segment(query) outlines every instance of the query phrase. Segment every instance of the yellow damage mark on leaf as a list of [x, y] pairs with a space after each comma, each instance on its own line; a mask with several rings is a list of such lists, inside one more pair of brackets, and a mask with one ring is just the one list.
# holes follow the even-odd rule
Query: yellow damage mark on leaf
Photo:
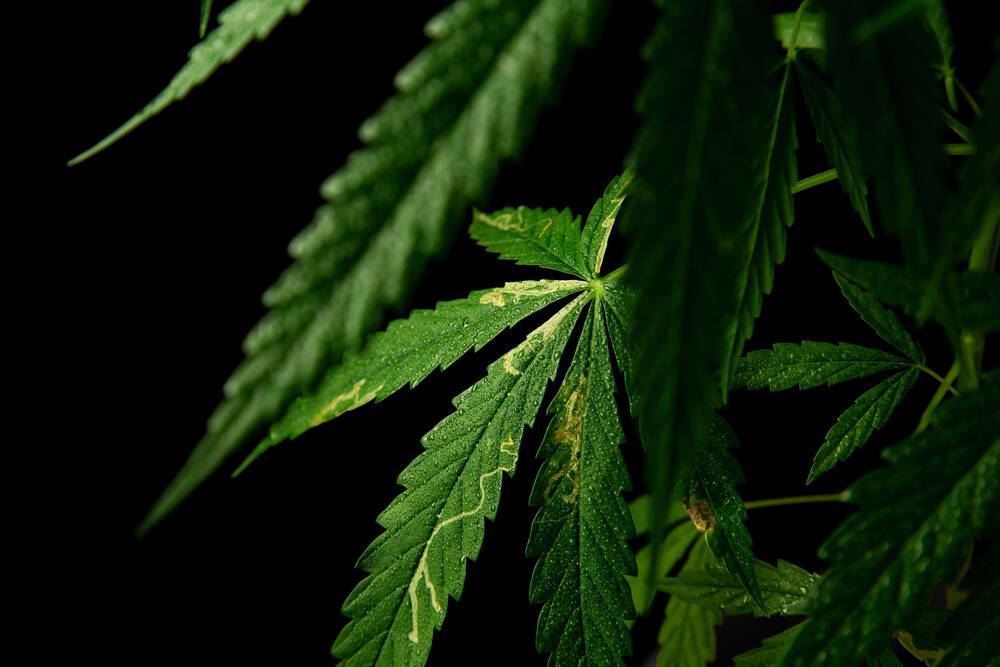
[[[384, 385], [380, 385], [366, 394], [359, 394], [367, 379], [363, 378], [357, 381], [351, 390], [335, 397], [317, 414], [309, 425], [313, 427], [343, 413], [357, 408], [373, 400]], [[341, 408], [340, 404], [350, 402], [346, 407]]]
[[693, 523], [700, 533], [704, 533], [715, 528], [715, 519], [707, 502], [703, 500], [695, 500], [691, 505], [686, 507], [686, 510]]
[[478, 301], [482, 304], [492, 304], [501, 308], [505, 306], [507, 297], [511, 297], [514, 303], [519, 303], [522, 297], [534, 298], [561, 291], [566, 291], [576, 289], [581, 289], [586, 286], [585, 282], [577, 280], [543, 280], [509, 282], [482, 295]]
[[[503, 358], [503, 368], [512, 375], [520, 375], [521, 371], [515, 364], [521, 353], [526, 350], [532, 352], [539, 346], [545, 343], [571, 311], [575, 308], [579, 301], [588, 295], [581, 294], [565, 306], [548, 320], [528, 335], [526, 339], [517, 346], [506, 353]], [[565, 281], [569, 282], [579, 282], [577, 281]]]
[[603, 232], [600, 246], [596, 257], [594, 269], [595, 274], [600, 272], [612, 227], [615, 223], [617, 214], [626, 196], [625, 193], [634, 178], [630, 175], [622, 184], [617, 194], [611, 201], [612, 207], [606, 214], [600, 225]]
[[580, 488], [580, 469], [585, 403], [587, 380], [587, 376], [581, 376], [577, 389], [572, 392], [566, 402], [562, 422], [556, 429], [554, 436], [555, 442], [561, 444], [569, 443], [570, 449], [569, 457], [565, 466], [549, 476], [543, 496], [544, 500], [547, 504], [551, 498], [553, 487], [559, 479], [565, 477], [571, 481], [572, 487], [570, 492], [561, 496], [562, 500], [569, 504], [575, 503], [578, 499]]
[[[500, 443], [500, 455], [506, 454], [511, 457], [506, 464], [501, 464], [495, 469], [479, 475], [479, 500], [474, 508], [454, 515], [437, 524], [425, 545], [415, 573], [410, 582], [408, 590], [412, 619], [412, 628], [408, 636], [411, 642], [419, 643], [419, 611], [417, 591], [422, 578], [429, 594], [431, 605], [435, 612], [441, 612], [442, 608], [437, 596], [435, 587], [430, 577], [427, 561], [430, 546], [436, 535], [447, 525], [481, 513], [486, 499], [485, 479], [503, 472], [511, 472], [515, 469], [518, 459], [518, 452], [512, 436], [508, 435], [507, 439]], [[487, 440], [484, 447], [488, 451], [491, 446], [491, 441]]]
[[474, 219], [502, 231], [510, 231], [523, 232], [526, 228], [526, 224], [523, 216], [524, 206], [520, 206], [512, 211], [504, 213], [498, 213], [492, 216], [479, 211], [474, 212]]

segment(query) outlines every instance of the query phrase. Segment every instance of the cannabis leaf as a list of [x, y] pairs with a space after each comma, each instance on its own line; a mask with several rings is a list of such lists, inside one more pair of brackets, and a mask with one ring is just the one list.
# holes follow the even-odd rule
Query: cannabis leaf
[[202, 0], [201, 3], [199, 27], [199, 37], [203, 38], [206, 32], [211, 13], [212, 4], [212, 0]]
[[795, 388], [807, 389], [865, 377], [889, 370], [908, 369], [913, 363], [903, 358], [883, 351], [848, 343], [835, 344], [805, 340], [801, 344], [785, 343], [775, 343], [772, 350], [762, 350], [750, 351], [738, 364], [733, 386], [751, 389], [768, 388], [773, 391]]
[[359, 133], [368, 146], [358, 151], [322, 187], [328, 202], [317, 211], [314, 221], [289, 244], [295, 262], [263, 296], [270, 310], [243, 341], [247, 358], [225, 384], [226, 397], [209, 420], [208, 432], [142, 524], [145, 530], [162, 518], [236, 449], [281, 415], [296, 396], [315, 387], [322, 374], [381, 322], [387, 310], [402, 303], [428, 258], [441, 247], [469, 204], [485, 195], [502, 160], [519, 152], [541, 107], [550, 99], [570, 57], [596, 31], [608, 3], [603, 0], [567, 4], [562, 0], [544, 0], [495, 3], [488, 0], [470, 0], [454, 4], [429, 22], [426, 31], [435, 40], [395, 77], [399, 93], [363, 125]]
[[992, 534], [999, 524], [996, 509], [1000, 500], [1000, 376], [996, 371], [985, 374], [978, 389], [967, 391], [941, 404], [931, 413], [931, 426], [885, 450], [882, 455], [893, 464], [870, 473], [850, 487], [848, 498], [861, 508], [844, 522], [821, 547], [820, 556], [834, 563], [832, 568], [820, 581], [809, 607], [811, 615], [783, 661], [783, 666], [856, 664], [861, 657], [889, 639], [905, 618], [925, 603], [936, 580], [952, 576], [959, 570], [976, 537]]
[[[773, 60], [769, 21], [745, 3], [722, 0], [665, 4], [647, 47], [649, 70], [637, 103], [643, 121], [632, 151], [636, 180], [627, 217], [634, 241], [627, 277], [635, 288], [637, 303], [657, 303], [635, 320], [633, 340], [638, 352], [635, 386], [639, 402], [639, 430], [648, 454], [647, 470], [657, 513], [663, 513], [674, 493], [683, 493], [693, 459], [705, 441], [710, 413], [717, 403], [717, 369], [725, 363], [725, 341], [738, 317], [739, 276], [753, 256], [753, 235], [749, 230], [759, 198], [759, 158], [765, 151], [770, 120], [756, 116], [768, 101], [766, 63]], [[663, 515], [653, 521], [653, 548], [662, 540]]]
[[[656, 594], [656, 588], [649, 584], [664, 579], [673, 567], [682, 560], [694, 541], [700, 534], [695, 527], [681, 503], [672, 503], [665, 522], [666, 526], [673, 526], [665, 536], [658, 551], [659, 555], [654, 569], [652, 544], [646, 544], [636, 552], [636, 575], [625, 577], [632, 591], [632, 597], [638, 616], [646, 615], [650, 610]], [[652, 519], [651, 497], [647, 494], [642, 496], [631, 502], [629, 506], [637, 537], [649, 533]]]
[[[445, 369], [471, 349], [478, 350], [502, 331], [557, 300], [582, 290], [587, 284], [577, 280], [537, 280], [506, 283], [503, 287], [472, 292], [466, 299], [442, 302], [433, 310], [414, 310], [408, 319], [393, 321], [384, 332], [374, 334], [360, 353], [347, 355], [343, 363], [331, 370], [312, 394], [299, 398], [241, 466], [240, 471], [270, 448], [311, 428], [371, 401], [381, 401], [408, 383], [413, 388], [436, 368]], [[510, 371], [514, 371], [512, 355], [507, 361]]]
[[735, 656], [734, 663], [736, 667], [775, 667], [780, 664], [783, 657], [801, 630], [803, 623], [799, 623], [772, 637], [764, 639], [761, 646], [745, 653]]
[[757, 606], [763, 609], [764, 601], [754, 569], [755, 560], [750, 547], [752, 540], [743, 522], [747, 516], [743, 501], [735, 487], [744, 480], [742, 470], [728, 449], [739, 445], [738, 440], [728, 423], [716, 414], [711, 419], [706, 444], [696, 460], [687, 502], [688, 511], [699, 530], [704, 532], [707, 546], [737, 580]]
[[996, 639], [1000, 634], [1000, 577], [996, 576], [1000, 568], [1000, 542], [994, 542], [976, 560], [974, 565], [961, 581], [960, 587], [969, 592], [969, 596], [952, 613], [943, 625], [937, 639], [952, 646], [936, 667], [958, 667], [962, 665], [995, 664], [1000, 658], [1000, 651]]
[[427, 433], [421, 441], [426, 450], [400, 474], [399, 481], [406, 488], [377, 519], [386, 530], [362, 555], [357, 566], [370, 573], [353, 591], [343, 605], [343, 612], [353, 619], [340, 633], [331, 651], [347, 665], [423, 665], [430, 650], [433, 628], [440, 628], [446, 614], [449, 596], [459, 598], [463, 590], [466, 560], [477, 556], [483, 540], [484, 518], [494, 518], [499, 500], [501, 473], [512, 474], [517, 464], [524, 425], [533, 423], [548, 381], [554, 377], [562, 351], [588, 296], [580, 294], [512, 350], [489, 366], [487, 376], [453, 400], [457, 410]]
[[913, 362], [917, 364], [923, 364], [925, 360], [924, 354], [917, 343], [903, 327], [894, 313], [890, 310], [883, 307], [874, 297], [834, 272], [834, 278], [840, 288], [843, 295], [851, 306], [861, 317], [880, 337], [905, 355]]
[[760, 560], [755, 563], [754, 569], [763, 598], [762, 608], [756, 606], [738, 578], [719, 565], [709, 564], [701, 571], [690, 570], [659, 582], [658, 589], [690, 603], [723, 610], [730, 614], [755, 613], [769, 616], [776, 614], [788, 615], [805, 613], [810, 592], [820, 577], [783, 560], [779, 560], [776, 567]]
[[[658, 634], [658, 640], [661, 646], [657, 659], [657, 667], [704, 667], [707, 662], [714, 661], [716, 652], [715, 637], [715, 626], [722, 624], [722, 614], [719, 608], [708, 608], [687, 602], [673, 595], [667, 603], [664, 620]], [[680, 573], [681, 577], [689, 572], [702, 570], [715, 561], [704, 540], [700, 540], [695, 543]]]
[[614, 386], [603, 308], [596, 303], [587, 315], [573, 361], [548, 411], [553, 416], [537, 456], [547, 459], [540, 468], [530, 497], [531, 504], [540, 508], [533, 522], [525, 554], [538, 557], [531, 580], [529, 601], [542, 604], [535, 641], [538, 651], [551, 653], [548, 665], [623, 665], [622, 656], [631, 654], [631, 641], [624, 620], [634, 618], [635, 612], [624, 575], [636, 575], [635, 559], [625, 540], [635, 535], [630, 515], [621, 493], [632, 486], [618, 445], [624, 440], [615, 405]]
[[[263, 40], [286, 15], [298, 15], [310, 0], [238, 0], [221, 12], [218, 17], [219, 25], [208, 37], [191, 49], [188, 62], [173, 78], [167, 87], [148, 104], [120, 127], [92, 147], [70, 160], [69, 165], [75, 165], [102, 151], [175, 102], [184, 98], [193, 88], [202, 83], [222, 65], [231, 61], [253, 40]], [[211, 8], [211, 2], [202, 0], [200, 34], [204, 34]]]
[[867, 186], [857, 138], [857, 128], [852, 119], [842, 108], [837, 97], [818, 73], [807, 63], [795, 60], [796, 73], [817, 137], [822, 144], [828, 159], [837, 170], [837, 178], [870, 235], [874, 236], [867, 200]]
[[[885, 19], [894, 7], [894, 0], [845, 0], [830, 4], [827, 12], [829, 65], [838, 94], [850, 116], [856, 119], [864, 168], [860, 173], [871, 176], [882, 223], [888, 232], [900, 239], [908, 265], [928, 271], [936, 261], [939, 245], [950, 231], [942, 224], [946, 193], [944, 177], [948, 166], [939, 138], [940, 122], [933, 81], [927, 63], [932, 61], [932, 44], [917, 15], [886, 23]], [[863, 28], [875, 25], [885, 26], [878, 30]]]

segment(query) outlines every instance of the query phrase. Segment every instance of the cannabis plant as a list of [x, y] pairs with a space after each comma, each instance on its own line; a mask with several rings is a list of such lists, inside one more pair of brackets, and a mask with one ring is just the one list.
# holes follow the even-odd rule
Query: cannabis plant
[[[639, 117], [630, 151], [587, 166], [606, 183], [587, 214], [519, 198], [493, 206], [490, 193], [505, 160], [524, 154], [536, 122], [580, 51], [600, 40], [611, 3], [604, 0], [458, 0], [426, 23], [429, 44], [395, 76], [396, 93], [359, 128], [363, 143], [321, 187], [325, 202], [288, 247], [294, 261], [263, 295], [267, 313], [242, 341], [245, 359], [232, 374], [203, 438], [138, 528], [145, 535], [221, 466], [239, 476], [277, 458], [268, 451], [317, 427], [332, 447], [392, 448], [326, 424], [360, 408], [390, 420], [403, 399], [374, 405], [485, 348], [492, 354], [484, 376], [453, 397], [453, 410], [422, 435], [403, 419], [396, 432], [425, 448], [397, 477], [403, 489], [376, 518], [383, 531], [364, 551], [357, 535], [338, 530], [339, 547], [356, 549], [363, 576], [347, 597], [332, 654], [346, 665], [424, 665], [449, 635], [449, 608], [478, 592], [466, 575], [497, 515], [504, 480], [539, 458], [531, 492], [504, 502], [534, 507], [524, 553], [534, 569], [522, 588], [538, 614], [533, 646], [550, 665], [622, 665], [634, 652], [631, 630], [658, 609], [658, 665], [702, 665], [716, 658], [715, 633], [724, 616], [794, 617], [758, 647], [735, 657], [739, 666], [900, 664], [901, 657], [931, 665], [985, 665], [1000, 662], [1000, 541], [1000, 371], [989, 356], [1000, 321], [1000, 280], [994, 275], [1000, 236], [1000, 40], [980, 46], [988, 74], [965, 80], [943, 3], [846, 0], [770, 7], [734, 0], [658, 1], [656, 23], [614, 44], [619, 51], [643, 42], [644, 80], [638, 90], [622, 90], [615, 78], [590, 82], [591, 99], [634, 98]], [[870, 331], [866, 340], [789, 340], [773, 329], [754, 331], [785, 260], [798, 194], [834, 180], [848, 215], [838, 215], [833, 228], [863, 230], [872, 242], [848, 254], [818, 248], [801, 259], [826, 266], [824, 279]], [[846, 384], [858, 387], [815, 448], [809, 468], [782, 469], [802, 487], [839, 473], [882, 428], [898, 436], [840, 492], [743, 501], [743, 465], [772, 456], [763, 439], [788, 426], [734, 419], [744, 395]], [[70, 162], [115, 159], [114, 153], [93, 157], [187, 94], [248, 45], [306, 7], [308, 0], [237, 0], [224, 9], [211, 33], [212, 2], [201, 1], [201, 41], [166, 89], [123, 126]], [[853, 506], [818, 549], [821, 564], [757, 559], [747, 522], [747, 509], [824, 502]], [[474, 262], [509, 260], [531, 268], [500, 284], [459, 286], [469, 295], [436, 294], [437, 305], [385, 323], [408, 298], [431, 259], [465, 230], [481, 246]], [[484, 647], [506, 635], [503, 618], [481, 620]], [[824, 168], [801, 178], [816, 137]], [[912, 422], [891, 429], [890, 420], [922, 397]], [[794, 525], [779, 530], [788, 546], [797, 541]], [[331, 526], [349, 512], [331, 507]]]

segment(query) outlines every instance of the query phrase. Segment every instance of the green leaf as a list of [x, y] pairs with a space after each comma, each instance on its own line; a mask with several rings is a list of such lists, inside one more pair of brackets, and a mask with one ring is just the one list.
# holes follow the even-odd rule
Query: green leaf
[[973, 567], [962, 580], [960, 587], [969, 592], [969, 597], [958, 606], [941, 628], [938, 639], [952, 646], [936, 667], [959, 667], [965, 665], [992, 665], [1000, 661], [1000, 646], [997, 642], [1000, 631], [1000, 542], [995, 541], [983, 553], [976, 558]]
[[764, 639], [761, 646], [745, 653], [735, 656], [734, 663], [736, 667], [777, 667], [802, 628], [801, 622], [772, 637]]
[[[725, 362], [727, 335], [738, 316], [739, 268], [751, 254], [753, 239], [747, 228], [758, 200], [759, 159], [767, 143], [767, 65], [772, 59], [773, 44], [768, 17], [748, 3], [731, 0], [707, 0], [703, 2], [666, 3], [646, 50], [650, 65], [637, 104], [642, 121], [632, 152], [636, 177], [627, 211], [626, 229], [632, 233], [633, 252], [626, 278], [635, 288], [636, 304], [656, 304], [635, 317], [632, 339], [637, 350], [635, 384], [639, 402], [639, 431], [648, 455], [647, 473], [656, 508], [666, 508], [675, 494], [683, 494], [694, 457], [706, 439], [710, 415], [718, 401], [718, 370]], [[658, 545], [663, 533], [662, 516], [654, 521], [653, 544]]]
[[896, 655], [890, 648], [886, 647], [879, 650], [866, 656], [866, 664], [870, 667], [903, 667], [903, 664]]
[[818, 73], [809, 65], [797, 59], [795, 65], [797, 77], [819, 141], [822, 145], [829, 161], [837, 170], [837, 178], [870, 235], [874, 236], [867, 199], [867, 186], [865, 180], [865, 172], [858, 143], [857, 128], [852, 118], [842, 107], [837, 97]]
[[937, 55], [935, 67], [938, 71], [938, 77], [944, 81], [946, 96], [949, 105], [953, 111], [957, 111], [958, 107], [955, 91], [955, 77], [951, 62], [954, 51], [954, 46], [947, 14], [942, 0], [926, 0], [924, 17], [925, 25], [934, 37]]
[[[557, 300], [575, 293], [587, 286], [585, 282], [573, 280], [508, 282], [503, 287], [473, 292], [465, 299], [439, 303], [434, 310], [415, 310], [408, 319], [392, 321], [384, 332], [374, 334], [360, 353], [348, 355], [342, 364], [330, 370], [315, 392], [297, 399], [282, 418], [240, 467], [240, 471], [271, 447], [371, 401], [381, 401], [408, 383], [412, 388], [438, 367], [445, 369], [471, 349], [478, 350], [502, 331]], [[508, 370], [516, 372], [512, 355], [508, 360]]]
[[555, 376], [563, 349], [588, 297], [580, 295], [527, 337], [524, 342], [490, 365], [487, 376], [454, 399], [455, 410], [420, 440], [426, 450], [398, 476], [405, 489], [377, 519], [387, 531], [377, 538], [359, 559], [358, 567], [371, 574], [359, 583], [343, 605], [343, 613], [353, 619], [340, 633], [331, 651], [348, 666], [371, 665], [395, 667], [423, 665], [431, 648], [433, 629], [442, 627], [450, 596], [458, 600], [464, 587], [466, 559], [475, 559], [482, 544], [485, 518], [492, 519], [497, 511], [502, 473], [512, 474], [517, 463], [524, 424], [531, 424], [540, 406], [547, 383]]
[[[704, 667], [707, 662], [714, 661], [716, 652], [715, 637], [715, 626], [722, 624], [722, 614], [720, 609], [711, 609], [686, 602], [677, 597], [672, 596], [666, 606], [665, 618], [658, 633], [658, 640], [661, 646], [657, 659], [657, 667]], [[714, 560], [704, 540], [698, 540], [692, 549], [684, 566], [681, 571], [682, 575], [688, 572], [701, 570]]]
[[688, 510], [699, 529], [705, 533], [706, 543], [714, 555], [721, 560], [728, 572], [732, 574], [759, 608], [763, 609], [764, 601], [754, 569], [755, 559], [751, 550], [751, 537], [743, 522], [747, 516], [743, 501], [735, 487], [744, 480], [741, 468], [728, 449], [739, 445], [736, 435], [722, 417], [715, 414], [712, 419], [706, 444], [696, 460], [688, 502]]
[[861, 395], [852, 406], [839, 416], [837, 422], [825, 436], [825, 441], [815, 456], [806, 483], [811, 484], [819, 475], [833, 467], [837, 461], [846, 460], [853, 452], [862, 447], [876, 430], [882, 428], [887, 422], [896, 406], [901, 403], [913, 385], [920, 372], [916, 367], [896, 373]]
[[312, 224], [295, 238], [289, 248], [296, 261], [263, 296], [270, 311], [243, 341], [247, 358], [225, 385], [225, 399], [211, 417], [206, 435], [144, 521], [141, 531], [159, 521], [234, 451], [282, 416], [294, 398], [311, 390], [346, 351], [360, 345], [368, 333], [384, 325], [386, 315], [402, 305], [427, 261], [450, 237], [470, 204], [486, 194], [503, 159], [516, 154], [522, 147], [542, 106], [550, 99], [571, 55], [597, 30], [607, 5], [606, 0], [586, 0], [570, 5], [561, 0], [508, 3], [472, 0], [449, 7], [430, 22], [426, 30], [434, 40], [395, 79], [400, 92], [362, 126], [361, 135], [368, 146], [358, 151], [323, 186], [327, 203], [320, 207]]
[[[202, 83], [222, 65], [231, 61], [253, 40], [263, 41], [286, 15], [298, 15], [310, 0], [237, 0], [220, 13], [218, 18], [219, 26], [206, 38], [190, 50], [188, 62], [173, 78], [167, 87], [148, 104], [125, 123], [95, 145], [69, 161], [68, 165], [75, 165], [102, 151], [175, 102], [184, 98], [193, 88]], [[201, 10], [201, 31], [203, 35], [210, 10], [210, 3], [203, 0]]]
[[[629, 508], [635, 529], [636, 537], [650, 533], [653, 510], [652, 505], [652, 498], [650, 494], [643, 494], [629, 503]], [[689, 523], [689, 517], [682, 503], [672, 503], [668, 509], [666, 525], [672, 525], [682, 522]]]
[[[820, 50], [825, 49], [825, 18], [822, 13], [810, 11], [803, 11], [795, 41], [795, 49], [807, 49]], [[795, 28], [797, 12], [783, 12], [773, 16], [774, 37], [780, 41], [782, 48], [787, 50], [792, 48], [792, 38]]]
[[582, 233], [582, 250], [589, 276], [598, 276], [601, 270], [607, 243], [618, 213], [634, 176], [630, 169], [612, 180], [605, 190], [603, 195], [592, 208], [588, 217]]
[[861, 317], [880, 337], [905, 355], [916, 364], [923, 364], [925, 360], [924, 354], [919, 346], [903, 327], [894, 313], [890, 310], [885, 308], [874, 298], [866, 292], [834, 272], [834, 277], [844, 296], [852, 307]]
[[870, 348], [843, 342], [838, 344], [812, 341], [804, 341], [800, 344], [788, 343], [775, 343], [772, 350], [758, 350], [749, 352], [737, 365], [734, 386], [752, 389], [768, 388], [773, 391], [795, 388], [804, 389], [832, 385], [886, 371], [910, 368], [912, 363], [896, 355]]
[[[631, 589], [633, 601], [638, 615], [643, 616], [650, 611], [657, 590], [647, 582], [657, 582], [663, 579], [684, 556], [695, 540], [700, 534], [691, 521], [686, 520], [671, 529], [663, 540], [658, 551], [658, 558], [654, 569], [652, 544], [645, 544], [636, 555], [637, 575], [625, 577]], [[679, 512], [687, 519], [687, 514], [678, 503]]]
[[199, 38], [204, 38], [211, 13], [212, 4], [212, 0], [201, 0], [201, 5], [199, 27]]
[[[603, 284], [603, 302], [606, 314], [606, 320], [618, 368], [622, 372], [629, 401], [631, 415], [636, 418], [639, 414], [638, 399], [638, 391], [635, 385], [634, 359], [635, 355], [630, 335], [632, 319], [635, 308], [635, 294], [629, 287], [619, 281], [609, 281]], [[662, 519], [659, 506], [654, 512], [655, 518]], [[667, 507], [674, 507], [669, 502]]]
[[821, 547], [819, 555], [833, 564], [816, 589], [809, 607], [811, 616], [782, 663], [784, 667], [801, 666], [855, 665], [866, 654], [887, 642], [907, 618], [925, 605], [938, 578], [951, 579], [960, 569], [977, 536], [992, 535], [1000, 523], [1000, 436], [1000, 372], [985, 373], [978, 389], [967, 391], [936, 406], [929, 427], [882, 452], [892, 465], [867, 474], [849, 489], [849, 500], [859, 505], [859, 511], [847, 519]]
[[769, 140], [764, 153], [757, 187], [758, 198], [746, 233], [751, 237], [750, 254], [741, 259], [738, 277], [738, 295], [737, 316], [727, 334], [726, 349], [721, 377], [723, 397], [725, 402], [736, 362], [741, 356], [745, 342], [752, 336], [755, 319], [761, 315], [764, 296], [771, 293], [776, 266], [784, 261], [786, 245], [786, 227], [790, 227], [795, 219], [792, 189], [797, 180], [794, 86], [791, 80], [791, 58], [786, 58], [779, 69], [780, 79], [769, 108], [773, 110], [769, 129]]
[[517, 260], [517, 264], [538, 266], [585, 278], [588, 274], [581, 253], [581, 240], [580, 217], [574, 218], [568, 209], [558, 210], [531, 209], [522, 206], [515, 208], [508, 207], [489, 215], [476, 210], [470, 232], [472, 237], [491, 252], [499, 253], [501, 259]]
[[729, 614], [753, 613], [768, 616], [778, 614], [785, 615], [805, 613], [810, 590], [821, 577], [780, 559], [775, 567], [761, 560], [755, 563], [754, 569], [763, 598], [763, 610], [757, 608], [741, 583], [735, 576], [719, 565], [707, 565], [704, 570], [686, 572], [658, 583], [658, 589], [690, 603], [723, 610]]
[[941, 126], [934, 81], [928, 63], [932, 61], [933, 51], [930, 37], [920, 24], [920, 14], [907, 11], [918, 3], [910, 2], [901, 14], [894, 0], [843, 0], [829, 5], [827, 14], [829, 65], [838, 95], [848, 113], [857, 123], [865, 173], [871, 177], [881, 223], [886, 231], [900, 240], [907, 265], [922, 270], [929, 270], [939, 259], [940, 243], [949, 234], [943, 215], [947, 192], [944, 177], [948, 169], [948, 162], [940, 142]]
[[[826, 264], [839, 273], [868, 290], [874, 296], [884, 303], [902, 307], [905, 313], [916, 316], [931, 285], [931, 280], [928, 273], [885, 263], [851, 258], [817, 249], [817, 253]], [[1000, 330], [1000, 276], [972, 271], [944, 275], [945, 293], [953, 310], [954, 318], [941, 310], [935, 311], [935, 317], [943, 325], [951, 324], [950, 328], [981, 328], [988, 332]]]
[[553, 416], [537, 455], [546, 460], [540, 468], [530, 496], [531, 505], [540, 507], [532, 524], [526, 554], [538, 558], [531, 578], [529, 601], [541, 605], [535, 644], [539, 653], [550, 653], [549, 666], [623, 665], [622, 656], [631, 654], [630, 635], [624, 621], [636, 617], [625, 575], [636, 575], [635, 559], [626, 541], [635, 533], [622, 492], [632, 487], [619, 446], [624, 439], [614, 399], [615, 390], [603, 311], [598, 302], [591, 309], [583, 327], [574, 358], [558, 393], [548, 408]]

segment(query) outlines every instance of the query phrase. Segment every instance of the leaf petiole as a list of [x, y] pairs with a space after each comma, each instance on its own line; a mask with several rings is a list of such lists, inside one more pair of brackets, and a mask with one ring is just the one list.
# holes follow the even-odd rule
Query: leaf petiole
[[848, 499], [848, 492], [844, 491], [839, 493], [782, 497], [745, 502], [744, 506], [746, 510], [768, 507], [825, 502], [846, 502]]
[[628, 264], [624, 264], [606, 275], [600, 278], [601, 282], [621, 279], [626, 273], [628, 268]]
[[791, 189], [791, 193], [795, 194], [811, 188], [838, 179], [838, 174], [837, 169], [833, 168], [797, 181]]
[[934, 409], [943, 399], [948, 390], [958, 393], [951, 386], [957, 378], [962, 366], [961, 362], [957, 358], [946, 375], [942, 380], [940, 385], [922, 414], [915, 432], [920, 432], [926, 428], [929, 423], [930, 416]]
[[916, 367], [920, 370], [926, 373], [939, 382], [943, 386], [939, 389], [942, 391], [951, 391], [952, 394], [957, 395], [959, 392], [951, 386], [954, 379], [950, 381], [942, 377], [931, 369], [923, 365], [917, 365]]

